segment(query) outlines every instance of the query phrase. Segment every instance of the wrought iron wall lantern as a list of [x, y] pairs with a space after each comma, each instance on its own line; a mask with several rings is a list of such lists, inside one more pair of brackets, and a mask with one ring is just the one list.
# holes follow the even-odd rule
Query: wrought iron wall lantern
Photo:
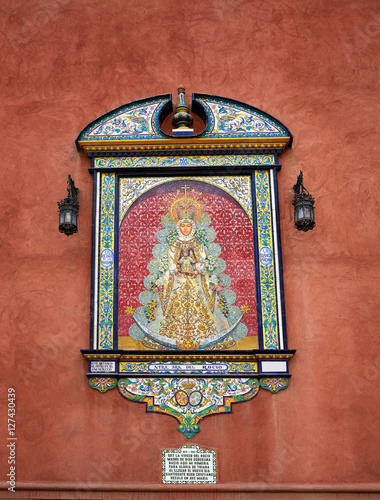
[[68, 176], [67, 187], [68, 196], [65, 199], [58, 202], [59, 212], [59, 231], [66, 234], [68, 236], [78, 232], [77, 221], [78, 214], [79, 208], [78, 197], [79, 189], [75, 187], [74, 181], [69, 174]]
[[297, 183], [293, 187], [294, 192], [295, 194], [292, 203], [294, 206], [294, 226], [299, 230], [305, 232], [314, 228], [316, 224], [314, 218], [314, 204], [315, 200], [309, 193], [303, 184], [303, 171], [301, 170], [299, 175], [297, 178]]

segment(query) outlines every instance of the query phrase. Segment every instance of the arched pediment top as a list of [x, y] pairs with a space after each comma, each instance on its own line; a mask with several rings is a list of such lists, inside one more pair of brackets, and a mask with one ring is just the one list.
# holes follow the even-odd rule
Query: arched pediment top
[[83, 149], [89, 156], [162, 155], [180, 154], [184, 156], [191, 154], [223, 154], [227, 152], [255, 154], [279, 154], [287, 147], [291, 146], [292, 136], [290, 132], [280, 121], [268, 114], [250, 105], [228, 98], [197, 93], [192, 96], [192, 112], [200, 117], [205, 122], [205, 128], [201, 133], [184, 137], [169, 135], [161, 129], [162, 122], [173, 112], [172, 95], [167, 94], [146, 98], [128, 103], [105, 114], [93, 121], [80, 132], [76, 141], [78, 150]]
[[199, 114], [206, 123], [206, 127], [200, 136], [205, 137], [223, 138], [224, 137], [240, 137], [250, 139], [269, 137], [287, 137], [292, 138], [292, 134], [280, 121], [268, 114], [250, 105], [231, 99], [204, 94], [193, 94], [192, 108], [195, 113]]
[[79, 134], [76, 141], [77, 146], [82, 141], [113, 141], [143, 139], [161, 139], [168, 136], [161, 131], [160, 125], [165, 117], [172, 112], [172, 98], [171, 94], [167, 94], [134, 101], [123, 105], [101, 116], [86, 126]]

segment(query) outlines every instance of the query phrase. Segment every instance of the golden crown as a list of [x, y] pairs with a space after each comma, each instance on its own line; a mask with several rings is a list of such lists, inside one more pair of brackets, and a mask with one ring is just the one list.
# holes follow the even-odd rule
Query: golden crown
[[187, 389], [191, 389], [197, 384], [193, 381], [189, 380], [184, 380], [181, 385], [182, 385], [182, 388]]
[[188, 186], [185, 185], [184, 188], [185, 192], [183, 196], [178, 197], [170, 206], [170, 212], [172, 219], [176, 222], [183, 219], [190, 219], [196, 222], [201, 216], [202, 212], [202, 204], [194, 198], [187, 196], [187, 192]]

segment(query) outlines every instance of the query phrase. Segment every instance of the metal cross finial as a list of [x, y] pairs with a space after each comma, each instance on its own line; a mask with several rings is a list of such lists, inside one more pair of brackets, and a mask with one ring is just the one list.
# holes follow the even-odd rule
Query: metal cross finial
[[187, 189], [189, 189], [189, 185], [188, 187], [186, 184], [180, 189], [184, 189], [185, 197], [185, 202], [187, 199]]

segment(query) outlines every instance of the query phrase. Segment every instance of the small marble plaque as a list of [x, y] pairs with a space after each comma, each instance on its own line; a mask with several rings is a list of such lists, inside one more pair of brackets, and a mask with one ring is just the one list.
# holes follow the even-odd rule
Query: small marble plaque
[[116, 371], [116, 363], [113, 361], [109, 362], [101, 361], [91, 361], [90, 364], [90, 372], [93, 373], [112, 373]]
[[162, 480], [164, 484], [217, 484], [216, 463], [216, 451], [212, 450], [201, 450], [199, 446], [195, 445], [186, 445], [178, 449], [170, 449], [162, 451]]

